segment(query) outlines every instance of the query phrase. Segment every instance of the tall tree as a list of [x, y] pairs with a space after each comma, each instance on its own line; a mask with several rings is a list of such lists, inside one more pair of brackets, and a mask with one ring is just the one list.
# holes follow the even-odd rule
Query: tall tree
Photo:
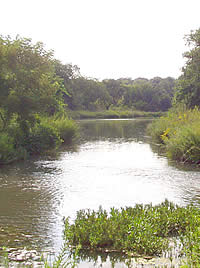
[[60, 89], [64, 90], [62, 80], [55, 74], [53, 54], [52, 51], [46, 51], [43, 44], [39, 42], [33, 45], [31, 41], [32, 40], [18, 37], [12, 41], [10, 37], [0, 37], [0, 113], [1, 119], [4, 123], [4, 127], [14, 115], [23, 128], [30, 124], [34, 124], [35, 118], [35, 113], [44, 112], [52, 113], [57, 109], [59, 109], [62, 102], [61, 96], [58, 93]]
[[187, 43], [190, 49], [188, 52], [184, 53], [184, 56], [186, 60], [186, 64], [185, 65], [182, 69], [182, 74], [179, 78], [176, 87], [175, 102], [184, 102], [189, 108], [193, 108], [195, 106], [200, 106], [200, 29], [191, 32], [186, 38]]

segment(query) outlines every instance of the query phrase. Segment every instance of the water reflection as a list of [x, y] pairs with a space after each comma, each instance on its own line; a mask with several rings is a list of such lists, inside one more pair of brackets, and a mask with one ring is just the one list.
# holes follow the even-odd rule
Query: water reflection
[[126, 142], [130, 140], [141, 141], [145, 141], [145, 130], [147, 125], [151, 123], [152, 120], [148, 119], [138, 120], [133, 119], [131, 120], [123, 119], [125, 120], [87, 120], [81, 121], [79, 122], [81, 129], [81, 141], [107, 140], [112, 141], [116, 140], [117, 139], [121, 141], [121, 142], [126, 141]]
[[[55, 174], [55, 168], [51, 169], [44, 169], [43, 166], [36, 165], [37, 162], [26, 161], [28, 162], [19, 163], [11, 166], [2, 167], [0, 171], [0, 219], [0, 246], [2, 245], [11, 247], [24, 246], [40, 249], [40, 247], [50, 248], [54, 247], [54, 238], [51, 237], [51, 234], [55, 234], [54, 229], [57, 229], [57, 222], [58, 216], [60, 217], [58, 209], [59, 205], [59, 200], [52, 189], [56, 189], [57, 185], [52, 185], [53, 181], [51, 179], [52, 174]], [[45, 175], [47, 172], [48, 176]]]
[[150, 121], [145, 119], [135, 120], [91, 120], [78, 122], [82, 132], [80, 142], [75, 149], [68, 150], [64, 149], [56, 156], [52, 156], [48, 159], [44, 157], [0, 168], [0, 246], [7, 245], [12, 247], [23, 246], [40, 249], [58, 250], [62, 244], [63, 218], [70, 216], [73, 220], [77, 210], [86, 208], [97, 209], [101, 205], [108, 210], [113, 206], [118, 207], [133, 206], [137, 203], [160, 203], [166, 198], [181, 205], [192, 203], [199, 204], [200, 196], [200, 172], [196, 170], [184, 170], [168, 164], [167, 160], [162, 153], [157, 153], [157, 146], [151, 144], [145, 130]]

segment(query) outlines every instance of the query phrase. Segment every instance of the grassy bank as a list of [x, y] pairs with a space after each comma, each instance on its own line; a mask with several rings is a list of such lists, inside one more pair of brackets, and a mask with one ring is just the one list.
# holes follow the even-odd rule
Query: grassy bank
[[0, 164], [8, 164], [21, 159], [25, 159], [29, 156], [34, 155], [39, 155], [57, 149], [62, 143], [69, 144], [76, 138], [78, 131], [78, 127], [74, 121], [65, 116], [54, 116], [52, 117], [35, 117], [35, 121], [32, 126], [26, 122], [23, 126], [21, 122], [20, 123], [14, 118], [10, 121], [9, 125], [5, 129], [0, 132]]
[[158, 143], [163, 144], [166, 149], [166, 153], [169, 158], [170, 159], [181, 162], [199, 165], [200, 163], [200, 112], [197, 107], [191, 110], [187, 110], [184, 106], [179, 106], [178, 108], [174, 108], [169, 111], [167, 116], [159, 118], [159, 119], [153, 122], [149, 130], [150, 133], [154, 141]]
[[132, 110], [123, 110], [117, 109], [119, 110], [113, 110], [95, 111], [70, 111], [68, 112], [70, 117], [73, 119], [112, 119], [129, 118], [148, 117], [159, 117], [164, 113], [160, 112], [148, 112]]

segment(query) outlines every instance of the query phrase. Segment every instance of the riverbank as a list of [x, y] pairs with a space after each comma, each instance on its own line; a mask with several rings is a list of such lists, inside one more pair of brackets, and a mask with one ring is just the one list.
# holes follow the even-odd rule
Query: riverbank
[[172, 160], [184, 163], [194, 164], [195, 165], [200, 166], [200, 112], [197, 107], [193, 109], [189, 110], [183, 106], [179, 106], [170, 110], [167, 115], [153, 122], [150, 128], [149, 127], [149, 132], [156, 143], [162, 144], [166, 151], [167, 157]]
[[78, 120], [79, 119], [114, 119], [133, 118], [148, 117], [146, 118], [153, 117], [159, 117], [163, 115], [163, 112], [149, 112], [134, 110], [124, 110], [116, 109], [118, 110], [114, 110], [94, 111], [88, 111], [84, 110], [80, 111], [75, 111], [69, 110], [68, 113], [71, 118], [74, 119]]
[[13, 118], [9, 125], [4, 130], [0, 132], [0, 165], [10, 164], [19, 160], [24, 160], [33, 155], [39, 155], [52, 152], [56, 150], [63, 144], [71, 144], [78, 135], [78, 127], [76, 123], [71, 119], [66, 116], [55, 116], [57, 115], [49, 117], [36, 117], [32, 125], [25, 122], [20, 122]]

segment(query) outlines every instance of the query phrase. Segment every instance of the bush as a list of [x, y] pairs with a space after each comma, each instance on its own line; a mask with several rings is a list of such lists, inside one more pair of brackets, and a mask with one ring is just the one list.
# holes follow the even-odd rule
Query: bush
[[16, 156], [16, 152], [14, 146], [14, 139], [10, 137], [7, 133], [0, 133], [0, 163], [3, 164], [11, 162]]
[[186, 162], [198, 164], [200, 163], [200, 112], [197, 107], [192, 110], [188, 110], [182, 106], [177, 107], [179, 108], [174, 108], [169, 111], [167, 116], [159, 119], [153, 122], [149, 130], [150, 133], [154, 141], [160, 143], [164, 144], [165, 148], [166, 148], [167, 156], [171, 159]]
[[166, 140], [167, 155], [168, 155], [170, 159], [186, 162], [194, 163], [199, 164], [200, 162], [200, 125], [199, 123], [187, 124], [179, 129], [176, 130], [176, 133]]
[[78, 133], [78, 127], [76, 123], [72, 120], [65, 116], [60, 117], [56, 118], [54, 116], [53, 120], [49, 123], [57, 130], [60, 137], [63, 141], [63, 142], [68, 144], [70, 143], [77, 137]]
[[57, 131], [53, 127], [46, 124], [36, 124], [32, 130], [24, 143], [26, 150], [31, 154], [40, 154], [46, 151], [51, 150], [56, 148], [60, 145], [62, 141], [59, 136]]
[[40, 154], [47, 151], [56, 149], [64, 142], [70, 144], [78, 134], [78, 128], [74, 121], [67, 118], [63, 116], [59, 117], [54, 116], [52, 117], [43, 117], [41, 118], [35, 115], [33, 125], [26, 121], [24, 121], [26, 132], [22, 126], [22, 122], [17, 121], [17, 119], [14, 115], [6, 129], [6, 132], [0, 133], [0, 163], [9, 163], [15, 160], [24, 159], [28, 156], [26, 155]]

